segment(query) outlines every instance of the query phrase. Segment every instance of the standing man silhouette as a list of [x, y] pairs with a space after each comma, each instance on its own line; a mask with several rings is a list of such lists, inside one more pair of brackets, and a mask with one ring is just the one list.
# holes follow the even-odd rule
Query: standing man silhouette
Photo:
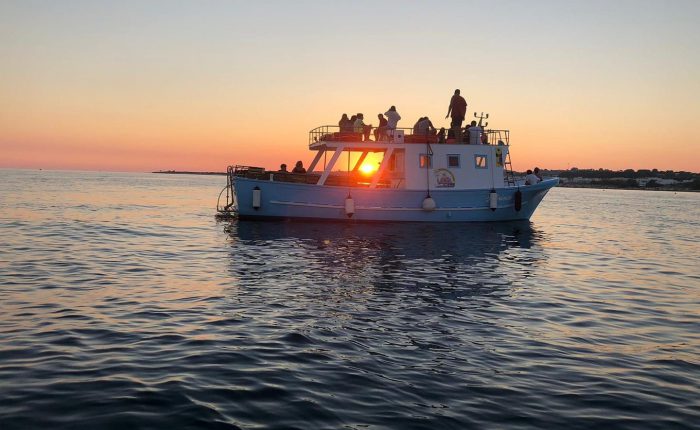
[[467, 109], [467, 103], [465, 99], [460, 95], [460, 90], [456, 89], [450, 101], [447, 114], [445, 118], [452, 117], [451, 127], [456, 133], [461, 134], [461, 126], [463, 121], [464, 121]]

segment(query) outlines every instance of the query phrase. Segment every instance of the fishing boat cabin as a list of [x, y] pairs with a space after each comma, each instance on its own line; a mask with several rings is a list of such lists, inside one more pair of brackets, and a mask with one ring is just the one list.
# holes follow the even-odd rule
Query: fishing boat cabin
[[314, 184], [320, 186], [363, 188], [375, 188], [407, 190], [428, 190], [433, 189], [448, 190], [489, 189], [516, 186], [510, 162], [508, 130], [483, 130], [481, 135], [447, 140], [441, 144], [437, 135], [414, 135], [411, 129], [389, 130], [379, 141], [363, 140], [360, 133], [341, 132], [338, 126], [321, 126], [309, 131], [309, 149], [316, 152], [305, 174], [265, 170], [264, 168], [237, 165], [229, 167], [229, 176], [280, 182]]

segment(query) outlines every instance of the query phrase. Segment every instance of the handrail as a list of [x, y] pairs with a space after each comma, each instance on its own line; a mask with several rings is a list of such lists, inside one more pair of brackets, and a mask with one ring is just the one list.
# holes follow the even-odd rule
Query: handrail
[[[322, 142], [344, 141], [345, 142], [362, 142], [362, 133], [358, 133], [346, 131], [340, 131], [341, 128], [337, 125], [322, 125], [309, 131], [309, 146]], [[413, 134], [414, 128], [397, 128], [394, 130], [404, 131], [404, 143], [438, 143], [437, 133]], [[499, 145], [510, 145], [509, 138], [509, 130], [496, 130], [488, 129], [481, 132], [486, 135], [485, 143], [483, 140], [482, 144]], [[461, 143], [448, 138], [446, 142], [457, 144], [468, 144], [469, 141], [465, 134]], [[390, 143], [386, 141], [379, 141], [381, 142]]]

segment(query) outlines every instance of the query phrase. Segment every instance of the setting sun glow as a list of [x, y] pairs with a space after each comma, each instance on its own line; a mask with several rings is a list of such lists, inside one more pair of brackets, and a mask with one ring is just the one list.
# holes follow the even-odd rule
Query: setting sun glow
[[373, 173], [377, 170], [377, 166], [372, 164], [362, 164], [359, 170], [365, 175], [369, 175]]

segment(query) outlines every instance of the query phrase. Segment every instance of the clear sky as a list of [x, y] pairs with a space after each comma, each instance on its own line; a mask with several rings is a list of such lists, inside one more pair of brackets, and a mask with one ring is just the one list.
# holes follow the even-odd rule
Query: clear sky
[[164, 169], [222, 171], [229, 163], [273, 167], [300, 159], [309, 162], [308, 131], [318, 125], [337, 124], [341, 113], [361, 113], [376, 125], [376, 115], [394, 104], [404, 119], [398, 125], [410, 128], [419, 116], [428, 115], [438, 127], [450, 124], [444, 118], [453, 89], [460, 88], [469, 104], [468, 116], [475, 110], [490, 113], [489, 128], [510, 128], [514, 167], [520, 170], [537, 165], [546, 168], [649, 168], [700, 171], [700, 142], [696, 126], [700, 118], [700, 1], [500, 1], [230, 1], [62, 1], [0, 0], [0, 167], [144, 171]]

